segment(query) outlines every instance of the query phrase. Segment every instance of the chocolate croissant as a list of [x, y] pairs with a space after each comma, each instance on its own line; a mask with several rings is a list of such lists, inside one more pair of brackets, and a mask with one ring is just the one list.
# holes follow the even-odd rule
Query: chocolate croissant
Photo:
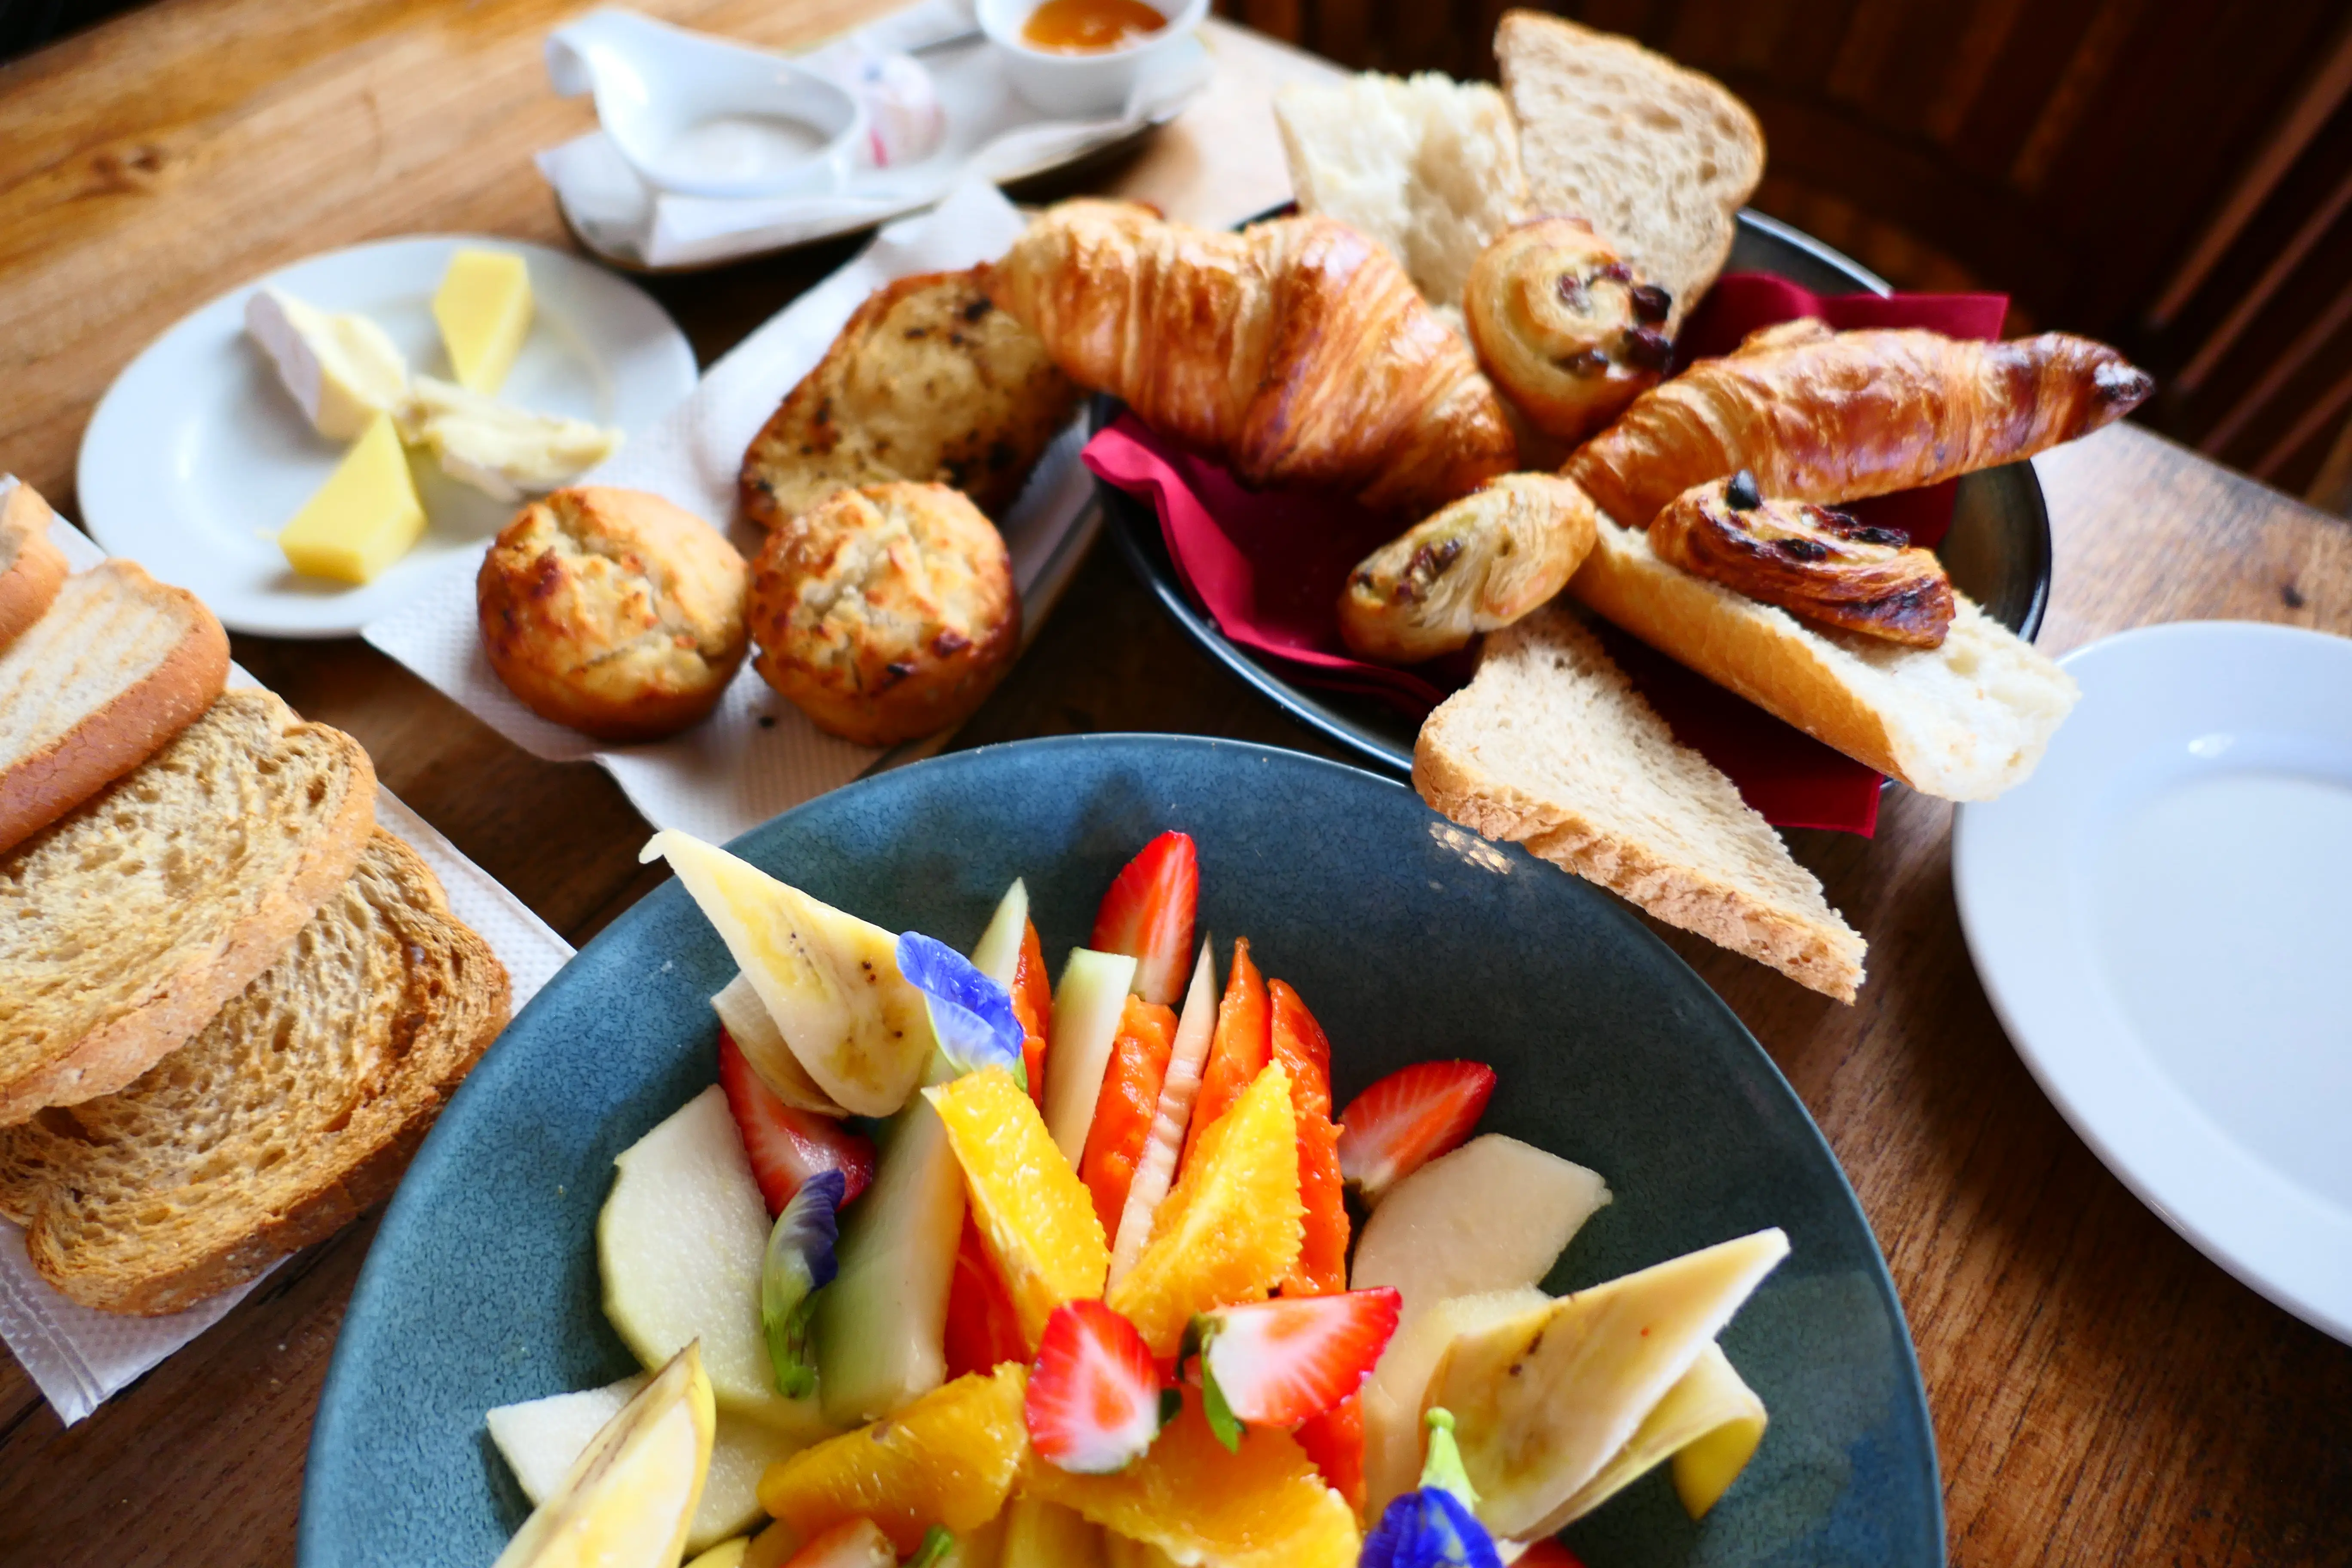
[[1748, 468], [1767, 496], [1832, 503], [1910, 489], [2028, 456], [2108, 425], [2146, 399], [2153, 380], [2106, 345], [2059, 332], [1999, 343], [1958, 340], [1916, 329], [1822, 332], [1784, 324], [1753, 335], [1730, 355], [1702, 362], [1636, 399], [1617, 422], [1576, 452], [1562, 470], [1583, 486], [1608, 516], [1624, 526], [1642, 528], [1674, 498], [1691, 488]]
[[1912, 545], [1903, 531], [1874, 526], [1814, 503], [1764, 498], [1753, 476], [1744, 470], [1729, 479], [1693, 488], [1660, 511], [1649, 525], [1649, 542], [1659, 559], [1816, 622], [1905, 646], [1931, 648], [1942, 646], [1955, 615], [1955, 596], [1946, 570], [1933, 552]]
[[1516, 467], [1517, 444], [1498, 398], [1460, 339], [1437, 321], [1392, 256], [1337, 219], [1310, 216], [1274, 220], [1234, 234], [1171, 223], [1133, 204], [1073, 199], [1038, 217], [991, 274], [992, 299], [1038, 334], [1062, 371], [1079, 384], [1119, 396], [1156, 429], [1224, 462], [1244, 481], [1258, 486], [1299, 485], [1343, 491], [1379, 510], [1429, 511]]
[[1467, 277], [1463, 306], [1469, 338], [1484, 371], [1533, 426], [1549, 437], [1570, 447], [1609, 424], [1636, 396], [1656, 384], [1673, 355], [1673, 342], [1664, 329], [1673, 303], [1664, 289], [1637, 279], [1626, 261], [1580, 217], [1549, 216], [1526, 221], [1506, 231], [1478, 254]]
[[1393, 663], [1414, 663], [1461, 648], [1476, 634], [1510, 625], [1559, 594], [1596, 542], [1597, 521], [1592, 503], [1573, 482], [1549, 474], [1518, 473], [1499, 478], [1417, 524], [1365, 559], [1350, 574], [1339, 604], [1341, 637], [1359, 657]]

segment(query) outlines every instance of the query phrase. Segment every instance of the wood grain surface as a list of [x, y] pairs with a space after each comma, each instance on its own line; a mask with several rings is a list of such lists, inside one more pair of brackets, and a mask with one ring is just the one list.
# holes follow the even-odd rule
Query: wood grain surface
[[[2270, 1306], [2197, 1254], [2133, 1198], [2068, 1129], [2007, 1046], [1968, 963], [1948, 886], [1948, 806], [1898, 792], [1874, 840], [1799, 833], [1794, 847], [1872, 943], [1871, 981], [1849, 1010], [1677, 932], [1664, 932], [1760, 1037], [1829, 1135], [1888, 1255], [1918, 1347], [1940, 1447], [1955, 1563], [2282, 1565], [2352, 1561], [2352, 1352]], [[588, 110], [545, 90], [538, 48], [559, 0], [167, 0], [0, 70], [0, 459], [71, 510], [73, 453], [95, 397], [140, 347], [189, 309], [271, 267], [332, 246], [405, 232], [473, 230], [566, 243], [528, 154], [586, 126]], [[64, 1431], [16, 1365], [0, 1356], [0, 1565], [269, 1564], [289, 1563], [310, 1420], [373, 1220], [297, 1258], [208, 1333], [77, 1427]], [[2058, 534], [2057, 585], [2043, 645], [2059, 650], [2135, 624], [2197, 616], [2272, 619], [2352, 633], [2352, 529], [2126, 426], [2040, 460]], [[236, 639], [236, 656], [301, 710], [357, 734], [390, 786], [574, 942], [584, 941], [660, 878], [634, 861], [646, 827], [600, 771], [534, 761], [366, 647]], [[957, 743], [1115, 729], [1246, 737], [1330, 754], [1192, 649], [1107, 548], [1097, 552], [1032, 649]], [[1217, 28], [1218, 87], [1175, 126], [1074, 184], [1139, 195], [1201, 223], [1227, 223], [1287, 195], [1267, 96], [1278, 80], [1326, 68], [1234, 29]], [[708, 361], [849, 252], [847, 243], [653, 285]], [[868, 15], [870, 0], [657, 0], [667, 17], [775, 45], [808, 40]]]

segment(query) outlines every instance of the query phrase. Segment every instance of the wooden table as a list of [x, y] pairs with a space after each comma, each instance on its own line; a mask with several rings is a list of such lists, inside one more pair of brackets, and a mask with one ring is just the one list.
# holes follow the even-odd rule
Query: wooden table
[[[1898, 793], [1874, 840], [1798, 833], [1794, 848], [1872, 943], [1870, 984], [1848, 1009], [1680, 933], [1665, 933], [1756, 1032], [1813, 1112], [1848, 1171], [1889, 1258], [1919, 1348], [1940, 1447], [1955, 1563], [2275, 1564], [2352, 1561], [2352, 1353], [2236, 1285], [2131, 1197], [2066, 1127], [2005, 1042], [1966, 959], [1948, 883], [1948, 805]], [[545, 89], [539, 40], [574, 0], [167, 0], [0, 70], [0, 460], [73, 512], [73, 454], [95, 397], [138, 349], [190, 307], [310, 251], [411, 231], [478, 230], [562, 245], [562, 227], [528, 155], [588, 125], [590, 111]], [[13, 1363], [0, 1357], [0, 1564], [245, 1564], [289, 1561], [310, 1418], [372, 1222], [296, 1258], [204, 1338], [68, 1432]], [[2059, 651], [2121, 627], [2193, 616], [2265, 619], [2352, 632], [2352, 530], [2131, 427], [2119, 427], [2042, 460], [2057, 535], [2057, 587], [2042, 646]], [[236, 640], [237, 658], [305, 711], [356, 733], [390, 786], [575, 942], [583, 942], [659, 879], [634, 858], [646, 829], [600, 771], [535, 762], [362, 644]], [[1104, 729], [1213, 733], [1328, 752], [1195, 652], [1107, 551], [1097, 552], [1033, 649], [957, 743]], [[1224, 224], [1287, 195], [1267, 100], [1275, 84], [1329, 68], [1250, 34], [1214, 26], [1219, 85], [1172, 128], [1080, 184], [1153, 199], [1176, 216]], [[849, 243], [653, 286], [708, 361], [849, 252]], [[645, 8], [709, 29], [787, 45], [855, 23], [872, 0], [659, 0]]]

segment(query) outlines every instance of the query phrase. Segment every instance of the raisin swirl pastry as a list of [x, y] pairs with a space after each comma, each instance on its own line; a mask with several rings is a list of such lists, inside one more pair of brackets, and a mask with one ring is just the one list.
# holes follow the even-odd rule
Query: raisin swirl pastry
[[1637, 280], [1626, 261], [1580, 217], [1548, 216], [1525, 221], [1504, 232], [1480, 253], [1465, 283], [1464, 308], [1469, 336], [1481, 366], [1532, 425], [1552, 438], [1572, 446], [1611, 423], [1637, 396], [1655, 384], [1671, 360], [1674, 344], [1664, 329], [1673, 304], [1665, 289]]
[[1942, 646], [1955, 614], [1954, 592], [1940, 561], [1900, 531], [1867, 525], [1851, 516], [1809, 501], [1763, 499], [1753, 474], [1744, 469], [1732, 477], [1687, 489], [1655, 517], [1648, 532], [1658, 558], [1817, 623], [1910, 647], [1932, 648]]
[[1574, 482], [1546, 473], [1517, 473], [1493, 479], [1475, 493], [1450, 504], [1366, 558], [1349, 575], [1339, 602], [1339, 629], [1348, 647], [1360, 657], [1390, 663], [1415, 663], [1464, 647], [1474, 635], [1512, 624], [1558, 595], [1594, 545], [1598, 516], [1592, 502]]

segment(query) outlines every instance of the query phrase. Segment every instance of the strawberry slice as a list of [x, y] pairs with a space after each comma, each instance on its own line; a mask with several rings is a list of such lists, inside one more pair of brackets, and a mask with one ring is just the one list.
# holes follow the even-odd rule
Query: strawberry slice
[[1547, 1538], [1529, 1544], [1518, 1560], [1519, 1563], [1534, 1568], [1585, 1568], [1583, 1561], [1556, 1539]]
[[1356, 1098], [1341, 1114], [1338, 1151], [1341, 1173], [1368, 1202], [1376, 1201], [1386, 1189], [1429, 1161], [1459, 1146], [1468, 1136], [1483, 1111], [1497, 1080], [1491, 1068], [1473, 1061], [1420, 1061], [1376, 1082]]
[[1025, 921], [1011, 994], [1015, 1016], [1024, 1030], [1023, 1058], [1025, 1079], [1031, 1098], [1042, 1112], [1045, 1103], [1045, 1073], [1053, 995], [1034, 921]]
[[1129, 1320], [1097, 1299], [1078, 1299], [1057, 1306], [1046, 1321], [1024, 1396], [1024, 1420], [1033, 1447], [1046, 1460], [1074, 1474], [1108, 1474], [1120, 1469], [1147, 1451], [1177, 1401], [1172, 1388], [1164, 1398], [1159, 1370], [1141, 1334]]
[[1135, 957], [1139, 962], [1131, 989], [1149, 1002], [1171, 1006], [1178, 1000], [1189, 973], [1199, 885], [1197, 853], [1193, 841], [1182, 832], [1168, 831], [1152, 840], [1119, 872], [1100, 905], [1088, 946], [1097, 951]]
[[1200, 1348], [1205, 1408], [1213, 1426], [1230, 1447], [1238, 1446], [1238, 1422], [1292, 1428], [1334, 1407], [1356, 1394], [1384, 1350], [1397, 1325], [1402, 1299], [1394, 1289], [1383, 1288], [1321, 1296], [1281, 1299], [1223, 1308], [1195, 1318], [1189, 1336]]
[[778, 1215], [807, 1179], [825, 1170], [840, 1170], [845, 1179], [843, 1207], [870, 1184], [876, 1169], [876, 1150], [871, 1141], [835, 1119], [787, 1106], [758, 1076], [732, 1037], [723, 1028], [719, 1034], [718, 1075], [771, 1216]]
[[1017, 1309], [972, 1215], [968, 1211], [950, 1282], [942, 1348], [949, 1380], [972, 1373], [988, 1373], [1004, 1361], [1026, 1361], [1030, 1352], [1020, 1331]]
[[1306, 1420], [1292, 1434], [1331, 1489], [1339, 1493], [1360, 1516], [1365, 1503], [1364, 1465], [1366, 1444], [1360, 1394], [1351, 1394], [1329, 1409]]

